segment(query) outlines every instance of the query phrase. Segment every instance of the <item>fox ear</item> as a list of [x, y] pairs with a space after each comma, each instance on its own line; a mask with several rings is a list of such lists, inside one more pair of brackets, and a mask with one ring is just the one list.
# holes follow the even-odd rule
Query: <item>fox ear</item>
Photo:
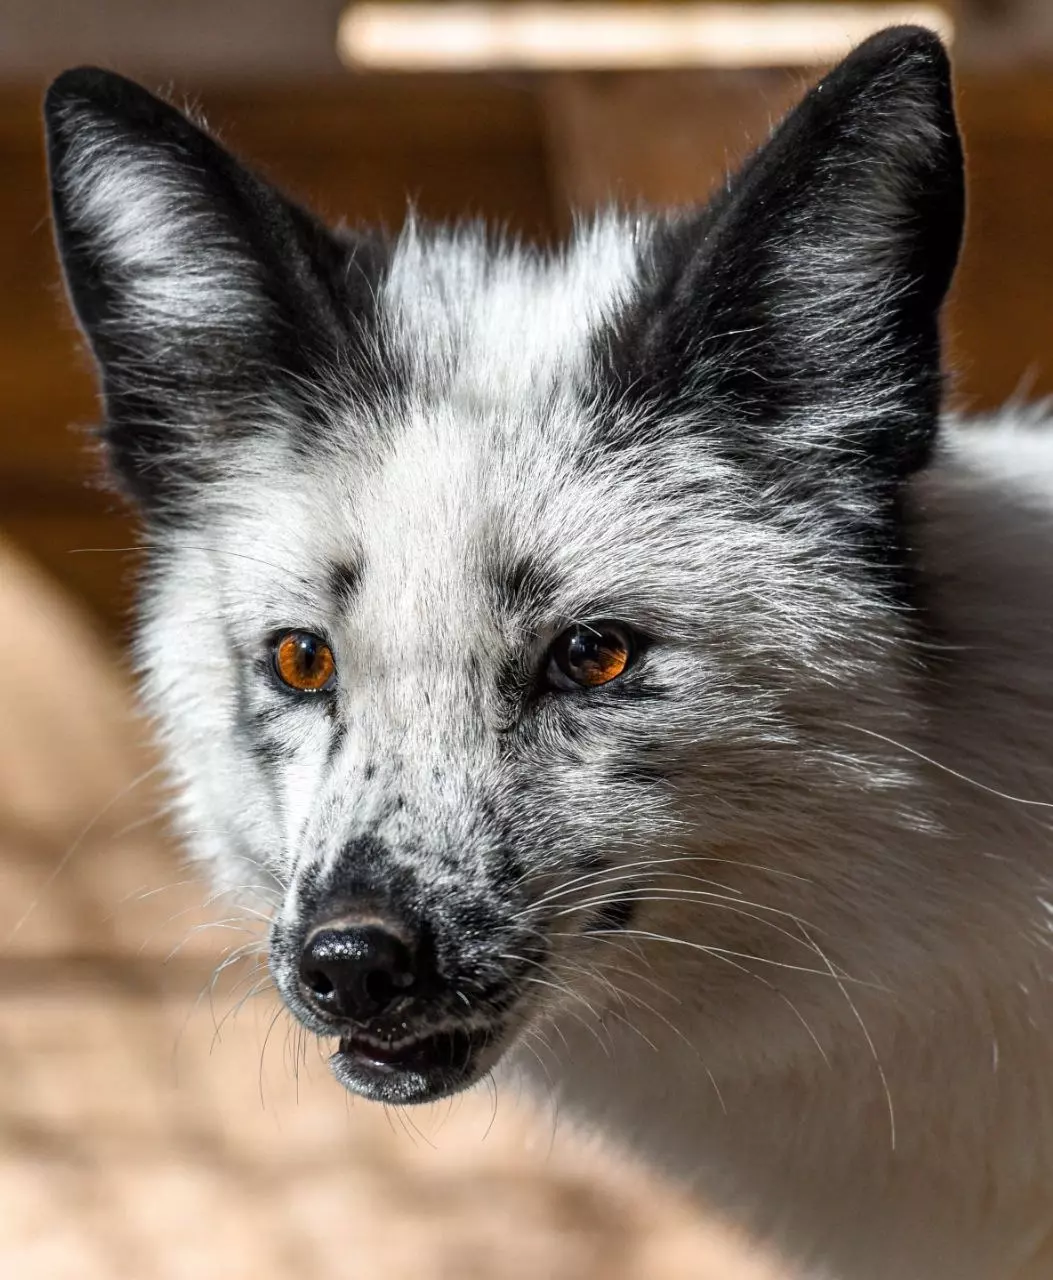
[[193, 477], [208, 452], [206, 441], [245, 431], [246, 396], [264, 397], [279, 384], [286, 388], [349, 340], [350, 318], [372, 298], [355, 245], [330, 234], [319, 223], [249, 171], [179, 111], [117, 74], [80, 68], [60, 75], [47, 92], [45, 111], [55, 230], [69, 295], [100, 367], [107, 413], [104, 433], [113, 465], [133, 495], [150, 504], [164, 497], [164, 485]]
[[934, 436], [941, 391], [939, 312], [957, 260], [964, 216], [963, 159], [954, 113], [948, 58], [936, 35], [919, 28], [891, 28], [869, 39], [811, 90], [703, 213], [669, 224], [656, 240], [643, 292], [625, 317], [613, 348], [616, 370], [626, 392], [675, 404], [703, 429], [706, 425], [752, 459], [808, 457], [868, 468], [871, 474], [897, 479], [923, 463]]

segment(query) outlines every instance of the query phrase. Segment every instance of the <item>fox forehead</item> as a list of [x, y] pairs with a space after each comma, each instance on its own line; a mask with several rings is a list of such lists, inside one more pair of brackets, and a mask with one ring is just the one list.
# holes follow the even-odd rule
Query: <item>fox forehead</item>
[[[241, 583], [232, 606], [245, 611], [247, 622], [321, 621], [356, 614], [445, 631], [453, 618], [494, 638], [488, 618], [521, 613], [534, 626], [607, 616], [639, 624], [683, 628], [709, 594], [712, 618], [729, 606], [719, 602], [730, 582], [767, 578], [769, 568], [803, 551], [799, 540], [743, 516], [748, 479], [709, 453], [704, 441], [687, 438], [608, 451], [596, 448], [592, 437], [601, 425], [599, 408], [572, 396], [557, 404], [436, 394], [401, 406], [385, 423], [333, 424], [330, 445], [313, 457], [278, 445], [265, 469], [256, 446], [246, 463], [254, 469], [253, 483], [245, 484], [236, 465], [185, 541], [219, 546], [219, 571]], [[357, 442], [362, 432], [375, 438], [369, 449]], [[695, 600], [684, 599], [690, 582]]]
[[[606, 458], [594, 439], [602, 416], [612, 410], [594, 373], [596, 348], [617, 310], [631, 295], [649, 233], [646, 222], [611, 213], [581, 225], [562, 252], [542, 253], [497, 238], [479, 226], [424, 232], [411, 220], [394, 245], [368, 321], [376, 349], [368, 388], [353, 370], [330, 366], [299, 388], [296, 401], [257, 406], [261, 428], [250, 438], [231, 441], [218, 483], [197, 493], [198, 523], [277, 563], [300, 565], [307, 580], [326, 569], [398, 573], [407, 588], [472, 566], [516, 576], [527, 556], [566, 566], [569, 584], [580, 561], [573, 553], [596, 549], [579, 568], [585, 583], [627, 543], [618, 515], [645, 473], [659, 473], [655, 458], [630, 448]], [[289, 580], [293, 593], [307, 583]]]
[[569, 242], [558, 252], [544, 252], [500, 240], [478, 225], [424, 233], [412, 218], [397, 240], [387, 272], [378, 290], [376, 319], [412, 379], [425, 392], [437, 386], [447, 391], [527, 401], [572, 383], [587, 372], [590, 346], [599, 327], [631, 298], [652, 233], [652, 223], [611, 212], [579, 225]]
[[[372, 603], [391, 613], [441, 596], [450, 612], [494, 603], [478, 585], [536, 587], [544, 575], [548, 605], [560, 617], [640, 607], [641, 584], [654, 603], [662, 593], [662, 561], [696, 560], [701, 523], [718, 530], [736, 515], [725, 499], [744, 478], [666, 420], [661, 442], [648, 438], [610, 451], [598, 440], [606, 420], [624, 411], [608, 401], [595, 374], [594, 350], [617, 302], [631, 289], [644, 233], [641, 224], [611, 216], [582, 227], [564, 254], [543, 255], [488, 241], [480, 230], [422, 236], [412, 224], [397, 243], [372, 321], [390, 371], [390, 384], [367, 393], [339, 368], [329, 369], [304, 391], [324, 429], [303, 425], [300, 406], [260, 406], [270, 421], [253, 437], [232, 442], [223, 479], [198, 493], [199, 517], [188, 541], [224, 540], [223, 571], [236, 573], [247, 588], [240, 594], [248, 611], [311, 619], [346, 597], [378, 592]], [[690, 494], [704, 480], [712, 499], [701, 508]], [[333, 575], [355, 583], [354, 592], [332, 590]]]

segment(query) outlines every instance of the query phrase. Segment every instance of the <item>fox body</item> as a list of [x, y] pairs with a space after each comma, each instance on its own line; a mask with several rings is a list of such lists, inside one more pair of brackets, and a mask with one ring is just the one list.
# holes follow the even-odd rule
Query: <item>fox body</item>
[[671, 216], [599, 214], [557, 252], [535, 251], [473, 227], [406, 226], [395, 240], [325, 228], [233, 159], [185, 115], [110, 72], [66, 72], [48, 92], [47, 121], [58, 242], [73, 303], [100, 366], [111, 469], [142, 510], [148, 551], [138, 648], [146, 699], [161, 728], [187, 843], [223, 887], [260, 898], [272, 916], [271, 967], [282, 997], [307, 1028], [337, 1041], [332, 1068], [349, 1089], [387, 1102], [427, 1101], [511, 1070], [675, 1175], [811, 1274], [855, 1280], [995, 1280], [1049, 1274], [1053, 1208], [1053, 1026], [1049, 980], [1053, 890], [1050, 644], [1053, 615], [1053, 440], [1037, 411], [960, 424], [944, 412], [938, 314], [955, 265], [963, 217], [962, 165], [946, 55], [929, 32], [905, 27], [876, 35], [824, 79], [705, 209]]

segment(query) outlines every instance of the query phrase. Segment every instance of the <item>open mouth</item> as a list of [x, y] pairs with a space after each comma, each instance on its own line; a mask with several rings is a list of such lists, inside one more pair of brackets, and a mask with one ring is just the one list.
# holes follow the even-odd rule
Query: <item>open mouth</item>
[[497, 1036], [491, 1028], [454, 1028], [431, 1032], [417, 1037], [388, 1040], [360, 1031], [351, 1031], [343, 1036], [329, 1064], [338, 1081], [351, 1091], [377, 1101], [399, 1104], [429, 1102], [466, 1088], [480, 1076], [485, 1052]]

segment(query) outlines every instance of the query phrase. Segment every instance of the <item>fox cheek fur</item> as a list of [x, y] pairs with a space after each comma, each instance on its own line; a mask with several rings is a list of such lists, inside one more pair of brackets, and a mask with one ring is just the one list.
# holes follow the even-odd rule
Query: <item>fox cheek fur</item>
[[[1040, 787], [1040, 680], [1030, 698], [1007, 694], [1006, 664], [962, 670], [964, 636], [977, 654], [1001, 652], [988, 604], [1009, 587], [985, 527], [969, 523], [989, 508], [1017, 567], [1033, 565], [1026, 505], [1007, 481], [1009, 450], [941, 418], [939, 313], [955, 265], [963, 222], [962, 158], [944, 49], [930, 32], [900, 27], [871, 38], [805, 98], [705, 208], [677, 216], [600, 214], [557, 252], [537, 252], [473, 226], [432, 229], [412, 218], [392, 242], [367, 233], [331, 232], [226, 153], [195, 121], [113, 73], [82, 69], [61, 76], [46, 108], [57, 239], [74, 307], [97, 360], [107, 412], [102, 437], [114, 476], [141, 508], [147, 545], [138, 657], [147, 701], [160, 723], [188, 845], [224, 887], [258, 895], [273, 918], [272, 964], [280, 992], [306, 1026], [336, 1038], [336, 1075], [359, 1092], [390, 1101], [423, 1101], [467, 1086], [501, 1061], [547, 1081], [570, 1107], [618, 1130], [790, 1254], [856, 1278], [998, 1277], [1013, 1232], [1030, 1240], [1027, 1216], [999, 1216], [1001, 1168], [977, 1133], [1028, 1134], [1037, 1121], [938, 1056], [997, 1022], [1002, 1052], [1025, 1025], [1032, 958], [1011, 969], [996, 923], [1014, 911], [1048, 843], [1016, 811], [984, 810], [961, 776], [982, 765], [991, 781], [981, 801], [1013, 789], [1010, 765]], [[281, 674], [280, 646], [323, 657], [335, 674], [297, 692]], [[1014, 603], [1017, 672], [1031, 636], [1048, 633], [1036, 587]], [[982, 995], [1001, 973], [1006, 1000], [990, 1013]]]

